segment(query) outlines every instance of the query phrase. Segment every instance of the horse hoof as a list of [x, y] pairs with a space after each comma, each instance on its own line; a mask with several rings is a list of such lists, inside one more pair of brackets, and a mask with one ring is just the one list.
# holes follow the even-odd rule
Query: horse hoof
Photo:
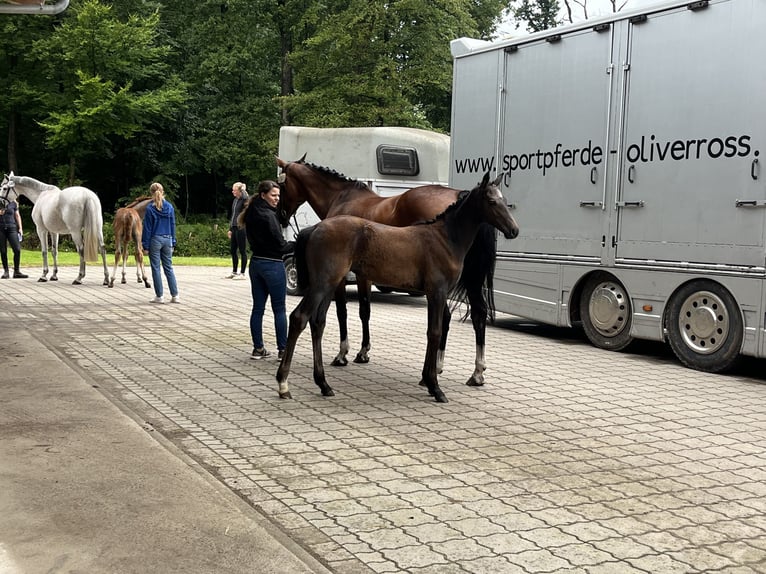
[[44, 277], [42, 277], [38, 279], [38, 282], [45, 282], [49, 281]]
[[467, 386], [477, 387], [484, 386], [484, 381], [479, 381], [474, 378], [475, 377], [471, 377], [466, 383]]
[[279, 393], [280, 400], [281, 399], [292, 399], [292, 396], [290, 392], [289, 391], [284, 393]]
[[78, 280], [74, 280], [72, 284], [73, 285], [81, 285], [82, 283], [82, 282]]
[[347, 366], [349, 361], [345, 358], [337, 358], [337, 357], [332, 361], [331, 365], [334, 366], [338, 367]]
[[121, 284], [127, 284], [127, 281], [124, 279], [122, 279], [121, 282]]
[[448, 403], [449, 401], [441, 390], [437, 390], [437, 391], [434, 395], [436, 402], [441, 403]]
[[145, 285], [146, 288], [150, 288], [152, 287], [150, 283], [146, 282]]
[[51, 277], [50, 280], [51, 281], [58, 281], [58, 278], [54, 276], [55, 277]]
[[424, 382], [425, 381], [421, 379], [418, 384], [419, 384], [419, 386], [425, 387], [428, 385]]
[[365, 364], [369, 363], [370, 358], [366, 355], [364, 355], [359, 354], [354, 358], [354, 363], [361, 364]]
[[114, 287], [114, 283], [112, 282], [111, 281], [108, 285], [109, 288], [113, 288]]
[[334, 391], [330, 388], [329, 387], [325, 390], [326, 389], [321, 390], [323, 396], [335, 396], [335, 395]]

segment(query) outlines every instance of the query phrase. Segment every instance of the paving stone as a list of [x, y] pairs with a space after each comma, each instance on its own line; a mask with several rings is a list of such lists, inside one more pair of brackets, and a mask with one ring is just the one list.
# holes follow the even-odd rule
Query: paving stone
[[[311, 378], [311, 340], [306, 336], [299, 338], [291, 379], [295, 400], [279, 400], [274, 381], [276, 361], [249, 361], [249, 284], [210, 280], [220, 274], [213, 268], [176, 268], [184, 294], [183, 312], [166, 307], [161, 322], [136, 324], [126, 320], [144, 303], [143, 291], [22, 284], [3, 284], [0, 324], [21, 322], [145, 421], [287, 531], [339, 573], [503, 574], [549, 572], [576, 574], [690, 573], [711, 570], [729, 574], [765, 574], [766, 532], [766, 388], [759, 366], [730, 377], [701, 373], [649, 354], [611, 353], [591, 347], [576, 330], [557, 329], [563, 338], [544, 336], [552, 331], [503, 314], [487, 332], [488, 382], [482, 389], [463, 385], [473, 367], [474, 337], [470, 323], [452, 322], [448, 358], [441, 381], [451, 403], [437, 405], [417, 384], [425, 346], [425, 300], [372, 293], [373, 352], [370, 364], [326, 369], [337, 396], [322, 398]], [[349, 328], [353, 349], [360, 337], [354, 298], [350, 297]], [[324, 341], [333, 352], [338, 339], [337, 323], [329, 316]], [[141, 359], [160, 347], [167, 360], [150, 368]], [[264, 321], [264, 337], [273, 342], [273, 325]], [[299, 300], [288, 297], [289, 309]]]

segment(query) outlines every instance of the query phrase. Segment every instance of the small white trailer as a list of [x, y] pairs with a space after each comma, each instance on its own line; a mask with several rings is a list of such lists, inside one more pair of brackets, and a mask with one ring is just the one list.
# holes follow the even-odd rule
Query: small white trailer
[[504, 189], [520, 227], [520, 236], [509, 243], [500, 238], [495, 283], [497, 309], [561, 327], [581, 323], [590, 341], [599, 348], [620, 350], [635, 338], [667, 341], [683, 365], [715, 373], [730, 368], [740, 354], [766, 357], [764, 315], [766, 308], [766, 189], [760, 152], [766, 145], [766, 3], [762, 0], [702, 0], [690, 2], [671, 2], [496, 43], [459, 38], [451, 43], [454, 64], [450, 186], [466, 188], [488, 169], [506, 173]]
[[[295, 126], [285, 126], [280, 129], [279, 140], [279, 157], [286, 161], [294, 161], [306, 154], [306, 162], [330, 168], [350, 178], [365, 182], [372, 190], [382, 196], [397, 195], [417, 186], [435, 184], [446, 185], [449, 177], [449, 136], [426, 130], [402, 127], [319, 128]], [[319, 218], [308, 204], [303, 204], [297, 211], [285, 233], [286, 240], [294, 240], [299, 230], [319, 222]], [[286, 258], [285, 262], [288, 281], [288, 293], [297, 294], [297, 283], [292, 259]]]

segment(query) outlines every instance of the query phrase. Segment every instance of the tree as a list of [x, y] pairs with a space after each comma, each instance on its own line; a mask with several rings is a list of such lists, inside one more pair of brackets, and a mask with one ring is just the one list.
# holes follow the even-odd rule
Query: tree
[[555, 27], [563, 23], [559, 16], [560, 8], [558, 0], [517, 0], [510, 3], [509, 11], [510, 10], [517, 22], [525, 22], [528, 32], [537, 32]]
[[50, 36], [37, 40], [33, 46], [31, 57], [38, 62], [46, 77], [57, 89], [46, 93], [46, 101], [51, 111], [40, 123], [47, 133], [46, 144], [67, 159], [69, 164], [68, 179], [70, 183], [75, 180], [77, 161], [90, 157], [112, 158], [123, 143], [176, 116], [182, 108], [185, 97], [185, 87], [177, 76], [169, 72], [165, 59], [169, 49], [156, 43], [159, 17], [156, 12], [147, 17], [131, 16], [123, 23], [113, 16], [111, 7], [96, 0], [86, 0], [72, 8], [72, 14]]
[[[443, 3], [402, 0], [388, 2], [360, 0], [340, 1], [313, 4], [304, 14], [301, 24], [316, 30], [295, 48], [290, 61], [295, 70], [295, 94], [286, 100], [292, 116], [298, 123], [323, 127], [397, 125], [448, 130], [450, 115], [451, 71], [450, 40], [462, 36], [475, 36], [489, 32], [501, 9], [500, 2], [458, 1]], [[482, 31], [478, 29], [472, 10], [482, 15]], [[486, 6], [495, 6], [497, 11], [494, 20], [488, 17]]]

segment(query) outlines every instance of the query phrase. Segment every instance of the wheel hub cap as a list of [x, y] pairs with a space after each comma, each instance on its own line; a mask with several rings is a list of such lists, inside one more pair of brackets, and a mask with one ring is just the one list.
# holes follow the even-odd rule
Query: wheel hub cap
[[700, 354], [711, 354], [723, 345], [728, 335], [730, 320], [723, 301], [713, 293], [705, 291], [693, 294], [683, 303], [679, 317], [679, 330], [686, 344]]

